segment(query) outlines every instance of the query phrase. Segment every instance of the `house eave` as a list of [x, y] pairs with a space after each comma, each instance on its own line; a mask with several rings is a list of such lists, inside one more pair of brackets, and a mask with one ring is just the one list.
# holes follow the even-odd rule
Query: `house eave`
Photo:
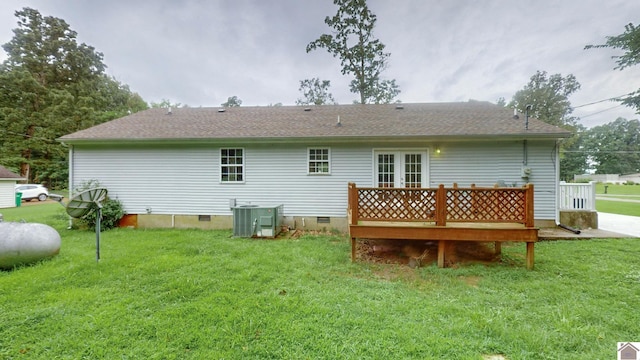
[[104, 138], [100, 139], [90, 138], [83, 138], [72, 139], [58, 138], [59, 142], [71, 145], [108, 145], [129, 144], [152, 145], [191, 144], [227, 144], [232, 143], [255, 144], [300, 143], [386, 143], [409, 142], [423, 142], [488, 141], [541, 140], [558, 140], [570, 137], [571, 133], [522, 133], [520, 134], [493, 134], [471, 135], [421, 135], [399, 136], [326, 136], [298, 137], [254, 137], [208, 138]]

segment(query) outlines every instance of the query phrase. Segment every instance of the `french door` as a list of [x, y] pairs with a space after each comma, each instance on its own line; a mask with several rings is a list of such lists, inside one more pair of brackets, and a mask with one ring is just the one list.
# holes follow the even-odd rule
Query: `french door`
[[392, 187], [397, 188], [416, 188], [428, 186], [427, 175], [427, 151], [393, 151], [381, 150], [374, 152], [375, 160], [375, 186], [386, 188]]

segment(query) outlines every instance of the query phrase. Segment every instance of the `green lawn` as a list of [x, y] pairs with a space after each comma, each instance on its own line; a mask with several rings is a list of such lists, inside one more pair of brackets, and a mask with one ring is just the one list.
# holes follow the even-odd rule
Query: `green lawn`
[[95, 262], [95, 237], [92, 231], [66, 230], [66, 220], [59, 204], [48, 204], [1, 211], [6, 220], [24, 219], [52, 224], [60, 233], [64, 242], [59, 257], [31, 266], [0, 272], [0, 359], [481, 359], [486, 355], [501, 355], [508, 359], [612, 359], [617, 341], [640, 341], [640, 241], [632, 239], [542, 242], [536, 245], [536, 269], [531, 271], [524, 269], [524, 245], [503, 246], [503, 263], [491, 265], [467, 265], [442, 270], [433, 265], [414, 270], [404, 266], [349, 262], [349, 240], [339, 236], [307, 236], [297, 239], [275, 240], [236, 239], [227, 231], [117, 229], [102, 233], [102, 261]]
[[[616, 214], [634, 216], [640, 216], [640, 202], [616, 201], [616, 199], [631, 200], [640, 201], [640, 185], [631, 185], [609, 184], [598, 183], [596, 186], [596, 195], [601, 198], [603, 197], [610, 198], [609, 200], [596, 200], [596, 207], [597, 211]], [[607, 194], [604, 194], [604, 187], [607, 186]]]
[[640, 184], [632, 185], [613, 184], [597, 183], [596, 186], [596, 195], [604, 195], [605, 187], [607, 185], [607, 195], [611, 196], [620, 195], [629, 195], [640, 198]]
[[597, 211], [601, 212], [632, 216], [640, 217], [640, 203], [623, 202], [619, 201], [600, 200], [596, 200], [596, 207]]

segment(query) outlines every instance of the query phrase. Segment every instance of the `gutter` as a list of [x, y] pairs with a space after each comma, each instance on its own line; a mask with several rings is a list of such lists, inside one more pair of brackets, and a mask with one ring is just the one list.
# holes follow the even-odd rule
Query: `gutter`
[[323, 136], [301, 137], [240, 137], [218, 138], [112, 138], [95, 139], [95, 138], [74, 139], [61, 137], [55, 140], [71, 145], [113, 145], [124, 144], [157, 145], [200, 144], [204, 145], [238, 143], [252, 144], [297, 143], [303, 144], [316, 143], [363, 143], [368, 144], [373, 143], [424, 142], [435, 141], [442, 142], [489, 141], [493, 142], [497, 140], [506, 141], [537, 140], [556, 140], [570, 137], [571, 133], [547, 133], [535, 134], [520, 134], [498, 135], [494, 134], [472, 135], [461, 135], [397, 136]]

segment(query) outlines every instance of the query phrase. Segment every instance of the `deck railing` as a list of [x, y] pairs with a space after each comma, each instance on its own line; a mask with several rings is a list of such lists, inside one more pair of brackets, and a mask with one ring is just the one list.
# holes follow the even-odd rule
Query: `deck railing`
[[447, 222], [499, 222], [520, 223], [528, 227], [534, 227], [533, 196], [534, 191], [533, 185], [529, 184], [521, 188], [484, 188], [473, 186], [466, 188], [460, 188], [455, 185], [451, 188], [445, 188], [443, 184], [436, 188], [357, 188], [355, 183], [349, 183], [349, 208], [350, 224], [357, 225], [359, 221], [409, 221], [432, 222], [440, 226], [445, 226]]
[[559, 210], [581, 210], [596, 211], [596, 182], [592, 181], [588, 183], [572, 183], [560, 182], [559, 189]]

